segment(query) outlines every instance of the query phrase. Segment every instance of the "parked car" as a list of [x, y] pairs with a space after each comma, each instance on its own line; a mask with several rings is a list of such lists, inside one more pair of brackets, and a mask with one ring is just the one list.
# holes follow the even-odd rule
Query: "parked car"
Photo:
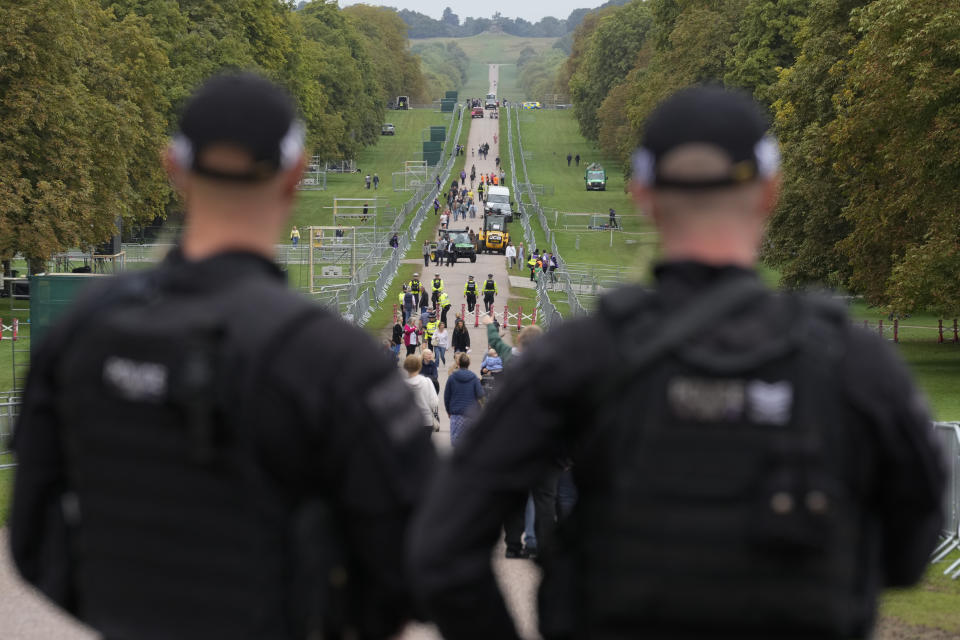
[[542, 108], [541, 102], [531, 101], [521, 103], [522, 108], [527, 110], [540, 109]]
[[471, 111], [471, 118], [484, 118], [484, 109], [480, 107], [474, 107]]
[[381, 128], [381, 135], [395, 135], [396, 131], [394, 125], [390, 123], [384, 123]]

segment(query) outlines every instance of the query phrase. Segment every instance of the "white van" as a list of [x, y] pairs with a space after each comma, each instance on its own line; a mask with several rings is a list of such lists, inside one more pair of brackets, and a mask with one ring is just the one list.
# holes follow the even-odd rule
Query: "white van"
[[491, 93], [486, 95], [485, 102], [485, 109], [498, 109], [498, 102], [497, 98], [495, 94]]
[[512, 222], [513, 217], [511, 200], [509, 188], [502, 186], [489, 186], [487, 190], [486, 200], [484, 210], [487, 213], [496, 213], [506, 216], [507, 222]]

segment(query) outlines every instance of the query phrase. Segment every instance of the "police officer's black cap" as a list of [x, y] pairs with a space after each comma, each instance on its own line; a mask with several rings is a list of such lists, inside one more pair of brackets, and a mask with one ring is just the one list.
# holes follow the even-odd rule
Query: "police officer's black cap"
[[[646, 121], [642, 144], [633, 157], [633, 180], [646, 187], [677, 189], [703, 189], [731, 186], [775, 175], [779, 169], [779, 146], [769, 132], [769, 120], [760, 105], [748, 94], [711, 85], [683, 89], [660, 103]], [[663, 162], [671, 153], [689, 145], [705, 145], [721, 152], [729, 159], [729, 165], [720, 171], [702, 175], [668, 175], [663, 168]]]
[[493, 274], [491, 272], [489, 275], [488, 273], [488, 278], [493, 278]]
[[[256, 73], [223, 73], [208, 79], [187, 102], [179, 121], [179, 132], [174, 138], [172, 147], [176, 161], [183, 168], [207, 177], [238, 182], [255, 182], [271, 178], [279, 171], [289, 169], [297, 163], [303, 150], [305, 128], [298, 119], [294, 102], [285, 90]], [[219, 144], [236, 147], [250, 154], [253, 164], [249, 171], [234, 173], [203, 165], [201, 161], [204, 150], [211, 146]]]

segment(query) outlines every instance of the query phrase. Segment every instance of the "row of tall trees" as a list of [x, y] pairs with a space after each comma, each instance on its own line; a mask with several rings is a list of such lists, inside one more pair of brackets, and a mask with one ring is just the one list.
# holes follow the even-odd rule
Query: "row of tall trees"
[[0, 0], [0, 259], [22, 253], [40, 264], [53, 253], [99, 244], [113, 235], [117, 219], [141, 224], [165, 216], [172, 199], [159, 156], [184, 101], [203, 79], [221, 69], [256, 69], [290, 88], [308, 125], [310, 146], [326, 158], [353, 157], [360, 148], [377, 140], [388, 98], [401, 94], [425, 101], [427, 88], [418, 57], [408, 51], [406, 25], [393, 10], [360, 5], [341, 10], [335, 0], [319, 0], [303, 4], [297, 11], [285, 0], [106, 0]]
[[588, 14], [576, 31], [569, 56], [556, 81], [569, 88], [582, 133], [625, 163], [641, 136], [646, 117], [661, 99], [683, 86], [707, 81], [747, 90], [768, 107], [784, 153], [785, 179], [781, 203], [771, 223], [764, 258], [780, 270], [787, 285], [825, 284], [864, 294], [869, 301], [903, 312], [925, 309], [942, 313], [960, 312], [960, 219], [957, 213], [960, 191], [960, 4], [948, 0], [695, 0], [635, 0], [624, 6]]
[[469, 58], [463, 49], [454, 41], [413, 44], [411, 51], [420, 58], [427, 87], [427, 91], [430, 96], [442, 96], [447, 90], [459, 90], [466, 82], [470, 64]]

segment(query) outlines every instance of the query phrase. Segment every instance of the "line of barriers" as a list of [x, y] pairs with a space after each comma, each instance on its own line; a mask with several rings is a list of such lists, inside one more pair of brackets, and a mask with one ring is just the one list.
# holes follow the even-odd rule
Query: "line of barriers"
[[[515, 108], [509, 108], [505, 110], [507, 115], [508, 149], [511, 167], [511, 181], [513, 190], [519, 210], [519, 216], [526, 246], [532, 250], [535, 244], [535, 236], [530, 224], [530, 215], [520, 196], [517, 165], [515, 157], [513, 133], [513, 120], [517, 115]], [[556, 306], [550, 298], [547, 290], [546, 279], [542, 277], [537, 284], [537, 306], [540, 312], [543, 326], [548, 329], [558, 325], [563, 319]]]
[[[935, 551], [931, 562], [935, 564], [944, 560], [953, 552], [960, 547], [960, 422], [936, 422], [934, 426], [936, 437], [946, 458], [948, 466], [948, 485], [945, 492], [943, 508], [946, 517], [944, 529], [941, 533], [941, 543]], [[950, 575], [952, 579], [960, 579], [960, 559], [956, 559], [943, 571], [943, 575]]]
[[[522, 135], [518, 117], [517, 128], [517, 144], [519, 151], [520, 162], [523, 169], [524, 183], [520, 184], [517, 179], [517, 166], [513, 164], [514, 184], [517, 200], [525, 219], [531, 213], [535, 214], [550, 246], [551, 253], [555, 256], [562, 267], [566, 264], [558, 248], [555, 235], [548, 223], [542, 207], [538, 201], [535, 191], [530, 181], [522, 139]], [[575, 287], [568, 272], [562, 268], [555, 273], [557, 286], [566, 293], [569, 311], [572, 316], [586, 315], [587, 310], [580, 299], [579, 294], [583, 291], [582, 286]], [[524, 193], [530, 202], [529, 206], [523, 205], [523, 197]]]
[[[461, 104], [458, 113], [451, 121], [442, 157], [446, 158], [446, 162], [439, 176], [440, 187], [434, 182], [421, 188], [404, 206], [392, 232], [398, 233], [399, 246], [395, 249], [384, 244], [377, 259], [368, 261], [362, 270], [358, 270], [353, 282], [365, 288], [348, 297], [349, 302], [342, 314], [344, 318], [362, 326], [368, 321], [375, 307], [386, 298], [390, 286], [397, 273], [402, 260], [419, 233], [422, 224], [432, 203], [449, 178], [457, 159], [456, 146], [462, 134], [464, 109]], [[406, 229], [401, 230], [399, 221], [404, 220], [415, 208], [416, 214]], [[379, 262], [387, 251], [391, 252], [389, 259], [384, 263]], [[367, 282], [375, 269], [379, 274], [374, 281]], [[456, 133], [451, 136], [455, 122], [457, 126]]]
[[0, 392], [0, 469], [12, 468], [16, 464], [10, 459], [13, 429], [22, 401], [20, 393], [16, 391]]
[[[500, 317], [501, 324], [504, 326], [515, 327], [518, 331], [524, 328], [524, 326], [531, 326], [537, 324], [538, 319], [539, 309], [535, 307], [530, 313], [525, 313], [522, 306], [518, 307], [517, 312], [511, 312], [508, 306], [504, 306], [503, 313]], [[402, 320], [402, 310], [399, 304], [393, 304], [393, 321], [395, 325]], [[462, 318], [468, 326], [470, 321], [466, 307], [466, 304], [461, 304], [461, 308], [456, 318]], [[473, 322], [476, 329], [480, 324], [480, 313], [481, 304], [477, 304], [472, 312], [474, 316]]]

